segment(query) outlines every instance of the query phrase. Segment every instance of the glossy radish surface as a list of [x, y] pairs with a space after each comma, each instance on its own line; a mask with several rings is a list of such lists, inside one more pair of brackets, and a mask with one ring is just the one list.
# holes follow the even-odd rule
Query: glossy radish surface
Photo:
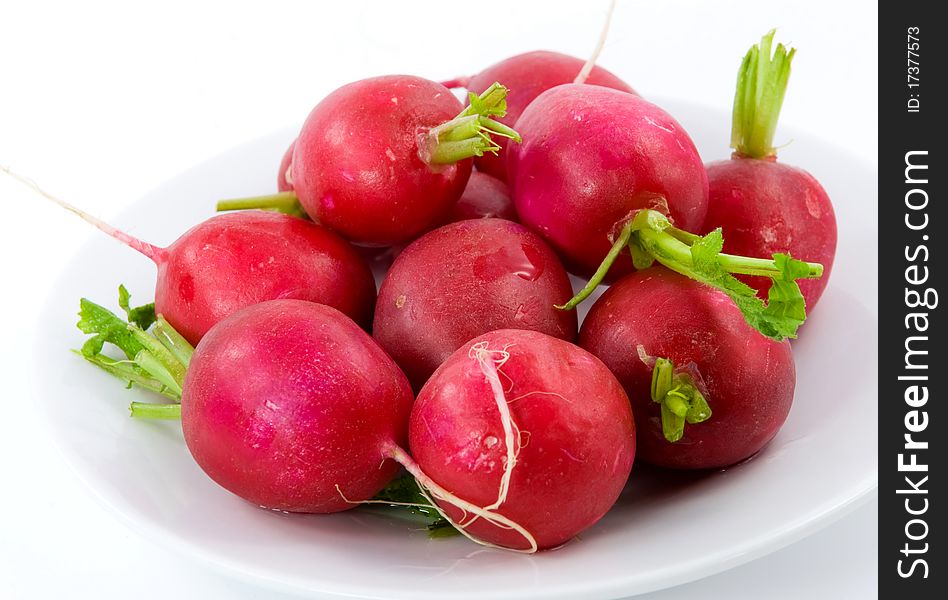
[[540, 237], [518, 224], [500, 219], [477, 219], [449, 224], [419, 238], [400, 253], [381, 284], [373, 326], [373, 335], [403, 369], [418, 390], [435, 369], [464, 343], [474, 337], [497, 329], [512, 328], [533, 330], [571, 341], [575, 339], [577, 324], [575, 312], [559, 310], [553, 307], [568, 300], [573, 292], [566, 272], [556, 255]]
[[528, 534], [539, 550], [559, 546], [598, 521], [615, 502], [628, 477], [635, 453], [635, 430], [628, 400], [616, 378], [598, 359], [573, 344], [536, 332], [517, 330], [500, 330], [477, 337], [462, 346], [440, 367], [420, 393], [411, 414], [409, 437], [410, 450], [425, 475], [419, 482], [432, 481], [470, 503], [490, 509], [517, 523], [523, 531], [501, 527], [482, 519], [463, 515], [456, 505], [438, 500], [443, 510], [469, 534], [484, 542], [516, 549], [529, 549]]
[[[580, 330], [580, 345], [600, 358], [620, 380], [632, 402], [637, 428], [638, 455], [642, 460], [660, 466], [684, 469], [724, 468], [752, 456], [774, 437], [786, 419], [792, 403], [795, 384], [795, 367], [789, 341], [778, 342], [763, 336], [748, 325], [727, 295], [663, 268], [656, 267], [627, 276], [610, 287], [591, 308]], [[667, 360], [661, 371], [664, 383], [658, 385], [656, 361]], [[696, 390], [704, 399], [693, 396]]]
[[[528, 106], [517, 122], [524, 143], [508, 147], [508, 177], [520, 221], [544, 237], [561, 256], [570, 271], [589, 278], [606, 256], [620, 227], [631, 219], [636, 210], [650, 208], [667, 214], [675, 226], [692, 232], [703, 224], [707, 205], [707, 175], [691, 138], [671, 116], [655, 105], [632, 94], [594, 85], [568, 84], [545, 91]], [[609, 273], [612, 280], [633, 270], [632, 260], [626, 253], [617, 259]]]
[[[488, 67], [465, 82], [467, 88], [476, 93], [482, 92], [496, 81], [510, 89], [507, 99], [507, 115], [500, 120], [516, 129], [516, 122], [527, 106], [543, 92], [559, 85], [573, 82], [584, 66], [585, 60], [557, 52], [539, 50], [512, 56]], [[585, 84], [607, 87], [634, 94], [634, 90], [614, 74], [602, 67], [594, 66], [586, 80]], [[478, 169], [502, 180], [507, 181], [507, 166], [503, 152], [496, 155], [488, 154], [474, 159]], [[506, 139], [498, 142], [506, 148]]]
[[237, 312], [214, 326], [196, 347], [185, 377], [181, 402], [181, 417], [185, 440], [196, 462], [217, 484], [260, 507], [295, 512], [325, 513], [346, 510], [376, 494], [398, 471], [398, 465], [385, 457], [391, 444], [404, 444], [412, 399], [409, 384], [398, 368], [372, 338], [338, 310], [319, 304], [296, 300], [279, 300], [260, 303]]

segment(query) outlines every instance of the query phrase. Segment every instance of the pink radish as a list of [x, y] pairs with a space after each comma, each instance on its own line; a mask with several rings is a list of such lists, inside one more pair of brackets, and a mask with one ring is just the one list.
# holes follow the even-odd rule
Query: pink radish
[[[790, 66], [795, 50], [778, 43], [772, 54], [774, 31], [770, 31], [759, 44], [752, 47], [744, 58], [739, 73], [733, 113], [732, 147], [735, 151], [731, 159], [707, 164], [709, 183], [709, 203], [704, 229], [722, 228], [726, 241], [725, 250], [739, 254], [766, 256], [779, 252], [786, 252], [824, 264], [824, 276], [819, 279], [801, 282], [800, 287], [808, 308], [813, 308], [825, 289], [835, 256], [837, 232], [834, 210], [828, 195], [815, 178], [804, 170], [778, 162], [773, 139], [790, 72]], [[766, 278], [746, 277], [745, 281], [765, 295], [771, 284]]]
[[[559, 85], [573, 82], [584, 67], [585, 60], [560, 53], [548, 51], [533, 51], [508, 58], [488, 67], [468, 80], [465, 87], [473, 92], [479, 93], [485, 90], [495, 81], [500, 82], [510, 90], [507, 99], [507, 115], [497, 120], [516, 128], [516, 124], [523, 111], [543, 92]], [[601, 86], [635, 94], [634, 90], [619, 78], [604, 68], [595, 65], [584, 82], [589, 85]], [[478, 169], [504, 181], [508, 181], [507, 166], [504, 151], [493, 155], [485, 155], [474, 159]], [[506, 148], [506, 140], [498, 140], [501, 147]]]
[[453, 222], [470, 219], [491, 218], [495, 217], [512, 221], [518, 221], [516, 212], [507, 187], [503, 182], [485, 173], [473, 170], [466, 187], [461, 197], [452, 209], [448, 218], [449, 222]]
[[471, 157], [501, 149], [490, 137], [494, 135], [520, 140], [516, 132], [491, 118], [504, 115], [506, 89], [496, 83], [478, 97], [473, 95], [467, 109], [442, 84], [404, 74], [366, 79], [343, 86], [322, 100], [309, 115], [296, 142], [290, 173], [295, 194], [285, 192], [273, 196], [223, 202], [219, 209], [275, 206], [297, 200], [312, 219], [333, 229], [353, 242], [370, 245], [391, 245], [407, 242], [443, 222], [467, 185], [472, 165]]
[[217, 215], [191, 228], [165, 249], [137, 239], [82, 211], [46, 193], [30, 181], [4, 169], [7, 173], [153, 261], [158, 268], [155, 292], [156, 309], [191, 343], [195, 343], [217, 322], [241, 308], [266, 300], [292, 298], [319, 302], [337, 308], [366, 327], [370, 322], [376, 296], [374, 279], [368, 265], [349, 244], [324, 227], [288, 215], [257, 210]]
[[580, 333], [580, 345], [601, 359], [621, 381], [631, 401], [637, 425], [638, 453], [643, 460], [661, 466], [690, 469], [723, 467], [744, 460], [760, 450], [779, 431], [791, 407], [795, 383], [794, 361], [788, 341], [778, 342], [767, 338], [752, 329], [725, 294], [665, 269], [658, 267], [629, 275], [611, 286], [589, 311]]
[[499, 219], [478, 219], [449, 224], [419, 238], [400, 253], [382, 283], [373, 325], [373, 335], [403, 369], [416, 389], [420, 388], [436, 368], [467, 340], [496, 329], [513, 328], [534, 330], [571, 341], [575, 339], [577, 324], [575, 312], [558, 310], [553, 306], [569, 300], [572, 290], [567, 274], [553, 251], [537, 236], [519, 224]]
[[[533, 331], [501, 330], [477, 337], [462, 346], [438, 369], [420, 393], [412, 410], [409, 433], [410, 447], [418, 466], [407, 463], [407, 468], [462, 532], [488, 544], [521, 550], [543, 549], [559, 546], [598, 521], [615, 502], [627, 480], [635, 454], [634, 427], [628, 400], [617, 380], [598, 359], [570, 343]], [[518, 528], [497, 519], [498, 515], [516, 523]]]

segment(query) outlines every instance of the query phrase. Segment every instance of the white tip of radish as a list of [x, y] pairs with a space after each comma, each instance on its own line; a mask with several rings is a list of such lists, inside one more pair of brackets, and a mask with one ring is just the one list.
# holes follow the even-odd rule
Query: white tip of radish
[[592, 54], [586, 62], [579, 73], [574, 80], [575, 85], [585, 83], [596, 63], [605, 45], [616, 4], [616, 0], [611, 0], [608, 9], [605, 21], [596, 46]]

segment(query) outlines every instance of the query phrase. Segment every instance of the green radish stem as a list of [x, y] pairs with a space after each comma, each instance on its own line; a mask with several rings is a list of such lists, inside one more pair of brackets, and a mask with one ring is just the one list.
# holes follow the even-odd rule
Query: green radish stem
[[760, 43], [751, 47], [745, 56], [739, 69], [732, 116], [731, 146], [739, 156], [751, 158], [764, 158], [776, 156], [773, 140], [791, 69], [791, 62], [797, 50], [778, 43], [773, 49], [774, 29], [762, 37]]
[[169, 404], [144, 403], [140, 402], [132, 402], [130, 406], [131, 417], [164, 420], [180, 420], [181, 416], [181, 405], [177, 403]]
[[663, 434], [667, 441], [674, 443], [682, 438], [684, 431], [685, 423], [694, 424], [704, 422], [711, 417], [711, 410], [704, 396], [687, 372], [675, 372], [675, 367], [671, 360], [659, 357], [655, 359], [652, 375], [651, 390], [651, 399], [661, 405], [661, 418]]
[[217, 212], [237, 210], [256, 209], [269, 210], [303, 218], [308, 218], [294, 191], [286, 191], [268, 195], [235, 199], [227, 199], [219, 201], [216, 206]]
[[513, 129], [490, 117], [503, 117], [506, 113], [506, 102], [507, 88], [496, 82], [480, 95], [469, 93], [469, 104], [457, 117], [430, 130], [420, 141], [420, 157], [430, 164], [450, 164], [489, 152], [496, 153], [502, 148], [490, 137], [494, 135], [509, 138], [517, 142], [521, 141], [520, 135]]
[[[723, 239], [718, 229], [705, 236], [699, 236], [674, 228], [662, 213], [652, 210], [641, 210], [621, 228], [609, 252], [585, 287], [565, 304], [555, 307], [564, 310], [572, 310], [588, 297], [603, 280], [617, 257], [626, 249], [631, 252], [636, 269], [648, 268], [655, 261], [678, 273], [721, 290], [729, 295], [752, 326], [766, 336], [779, 340], [795, 336], [798, 328], [806, 318], [805, 307], [796, 279], [821, 277], [823, 272], [822, 264], [798, 261], [784, 254], [775, 254], [772, 259], [751, 258], [722, 253]], [[754, 290], [734, 278], [734, 274], [763, 276], [773, 280], [767, 304], [758, 298]]]

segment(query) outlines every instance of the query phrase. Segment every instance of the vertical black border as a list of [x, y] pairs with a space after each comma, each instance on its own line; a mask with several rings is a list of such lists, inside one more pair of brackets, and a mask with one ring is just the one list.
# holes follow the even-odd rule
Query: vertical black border
[[[948, 233], [944, 218], [946, 165], [944, 160], [946, 131], [942, 115], [948, 108], [941, 80], [948, 64], [944, 59], [945, 33], [941, 3], [881, 1], [879, 11], [879, 222], [880, 226], [879, 279], [880, 283], [879, 448], [879, 585], [881, 598], [910, 598], [914, 600], [943, 597], [946, 565], [940, 564], [945, 539], [943, 495], [936, 492], [944, 477], [937, 466], [948, 454], [948, 430], [945, 426], [947, 394], [942, 378], [948, 378], [948, 363], [938, 345], [946, 343], [943, 308], [908, 305], [917, 302], [913, 291], [932, 299], [943, 290], [948, 265], [944, 248]], [[900, 454], [903, 463], [927, 464], [927, 471], [906, 471], [899, 468]], [[906, 449], [906, 433], [918, 444], [928, 442], [928, 448]], [[913, 395], [912, 384], [928, 388], [927, 402], [922, 403], [923, 390]], [[907, 152], [913, 164], [929, 166], [906, 172]], [[908, 358], [916, 368], [906, 368], [906, 343], [915, 353]], [[914, 381], [899, 379], [904, 376], [928, 378]], [[918, 78], [918, 86], [912, 88], [910, 74]], [[916, 26], [915, 41], [908, 37]]]

